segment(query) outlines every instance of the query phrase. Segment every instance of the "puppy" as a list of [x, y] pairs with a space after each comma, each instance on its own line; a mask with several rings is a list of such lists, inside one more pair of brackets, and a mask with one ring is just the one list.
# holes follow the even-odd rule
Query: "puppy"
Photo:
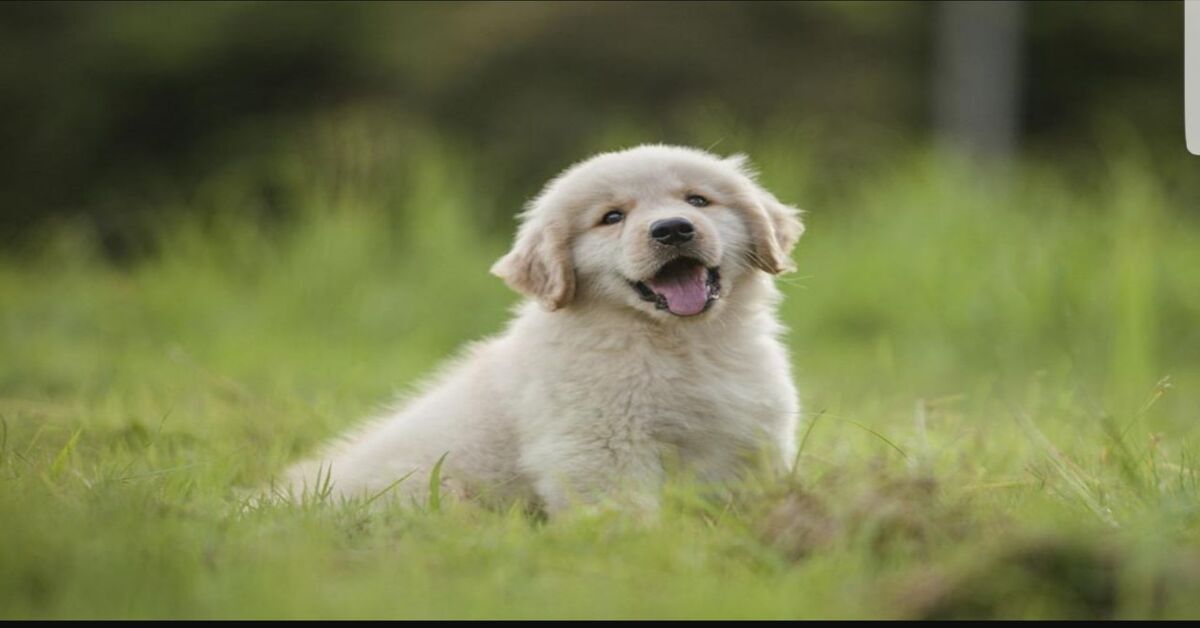
[[774, 310], [779, 298], [772, 276], [793, 269], [788, 255], [803, 231], [798, 210], [783, 204], [756, 183], [743, 156], [724, 158], [690, 148], [650, 145], [599, 155], [573, 166], [551, 181], [523, 212], [513, 248], [490, 269], [526, 298], [503, 334], [472, 346], [417, 397], [286, 474], [286, 488], [296, 494], [321, 488], [341, 496], [388, 494], [424, 500], [437, 462], [442, 492], [499, 505], [525, 501], [553, 515], [574, 504], [652, 510], [657, 507], [660, 486], [669, 472], [681, 472], [706, 483], [736, 481], [755, 459], [782, 473], [793, 463], [799, 406]]

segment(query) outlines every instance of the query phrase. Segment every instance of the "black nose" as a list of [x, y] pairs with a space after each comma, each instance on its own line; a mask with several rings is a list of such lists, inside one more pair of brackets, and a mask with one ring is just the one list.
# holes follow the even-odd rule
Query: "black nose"
[[696, 234], [692, 222], [682, 218], [670, 218], [654, 222], [650, 228], [650, 234], [653, 239], [665, 245], [678, 245], [692, 240]]

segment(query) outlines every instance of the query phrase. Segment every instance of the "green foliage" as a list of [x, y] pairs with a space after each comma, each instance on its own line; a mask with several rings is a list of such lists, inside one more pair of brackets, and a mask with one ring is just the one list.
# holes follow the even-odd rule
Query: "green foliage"
[[254, 507], [236, 489], [263, 485], [279, 470], [411, 386], [465, 342], [499, 330], [515, 297], [486, 271], [505, 249], [513, 227], [477, 220], [481, 212], [503, 212], [462, 151], [436, 138], [411, 137], [402, 156], [385, 152], [364, 131], [350, 147], [278, 160], [280, 189], [296, 218], [265, 221], [257, 188], [232, 173], [186, 201], [212, 209], [160, 227], [152, 255], [128, 268], [104, 263], [85, 232], [58, 230], [35, 260], [0, 260], [0, 615], [12, 617], [1191, 617], [1200, 610], [1196, 412], [1200, 404], [1200, 225], [1177, 205], [1163, 181], [1136, 159], [1105, 165], [1092, 188], [1062, 181], [1055, 166], [1029, 167], [1000, 177], [921, 155], [830, 184], [788, 138], [730, 141], [722, 150], [747, 150], [761, 165], [767, 186], [808, 209], [808, 232], [795, 254], [801, 272], [782, 280], [788, 337], [809, 419], [794, 479], [753, 485], [731, 498], [701, 497], [689, 486], [671, 486], [661, 521], [635, 521], [611, 514], [543, 522], [519, 510], [493, 512], [439, 495], [422, 509], [322, 500]]
[[[822, 171], [854, 169], [866, 156], [902, 158], [895, 146], [932, 139], [938, 70], [939, 4], [926, 2], [838, 2], [205, 2], [5, 2], [0, 4], [0, 170], [0, 241], [22, 240], [30, 230], [63, 219], [84, 219], [100, 232], [109, 255], [134, 258], [151, 239], [146, 228], [171, 210], [205, 211], [195, 203], [171, 204], [237, 160], [245, 177], [269, 187], [274, 153], [288, 148], [309, 117], [335, 118], [345, 109], [374, 108], [403, 127], [438, 129], [483, 157], [474, 167], [490, 171], [489, 197], [506, 200], [486, 220], [507, 215], [520, 198], [564, 163], [586, 153], [596, 129], [637, 128], [637, 138], [706, 145], [691, 133], [696, 119], [726, 117], [762, 133], [776, 132], [780, 119], [829, 130], [819, 141], [802, 144], [819, 155]], [[1130, 125], [1152, 147], [1157, 169], [1188, 168], [1183, 139], [1181, 2], [1025, 2], [1020, 14], [1020, 147], [1060, 160], [1066, 152], [1082, 163], [1096, 155], [1095, 130]], [[274, 208], [290, 218], [286, 202]]]

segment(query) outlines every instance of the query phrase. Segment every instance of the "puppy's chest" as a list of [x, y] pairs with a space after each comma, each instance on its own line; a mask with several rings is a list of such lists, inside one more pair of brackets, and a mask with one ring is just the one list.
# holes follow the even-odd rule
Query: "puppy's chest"
[[629, 348], [619, 352], [580, 352], [561, 365], [571, 382], [586, 382], [560, 399], [564, 412], [587, 422], [587, 429], [605, 432], [609, 436], [625, 435], [631, 438], [645, 438], [679, 444], [726, 435], [737, 436], [747, 432], [773, 410], [775, 400], [763, 397], [758, 365], [762, 364], [753, 351], [681, 350], [667, 351], [651, 346]]

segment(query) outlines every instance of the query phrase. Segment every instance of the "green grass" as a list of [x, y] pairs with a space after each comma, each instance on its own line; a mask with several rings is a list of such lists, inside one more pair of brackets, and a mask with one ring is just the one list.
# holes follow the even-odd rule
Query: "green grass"
[[813, 168], [779, 143], [753, 150], [770, 188], [808, 209], [808, 232], [796, 251], [799, 272], [783, 280], [788, 338], [806, 411], [804, 447], [794, 482], [749, 487], [735, 500], [700, 501], [684, 486], [671, 486], [662, 519], [650, 524], [613, 515], [550, 521], [449, 501], [414, 510], [309, 503], [243, 510], [236, 488], [256, 485], [416, 382], [464, 342], [499, 330], [515, 297], [486, 271], [507, 246], [510, 224], [485, 232], [472, 217], [495, 209], [486, 185], [452, 149], [425, 150], [397, 183], [366, 165], [338, 173], [291, 160], [281, 165], [298, 218], [276, 226], [255, 218], [261, 201], [236, 180], [220, 181], [184, 202], [221, 211], [163, 227], [154, 255], [121, 268], [100, 260], [85, 232], [59, 228], [30, 254], [0, 260], [0, 617], [1193, 617], [1200, 614], [1200, 486], [1200, 223], [1171, 197], [1170, 186], [1132, 160], [1097, 167], [1094, 184], [1062, 180], [1051, 166], [1022, 169], [1006, 182], [916, 155], [807, 199]]

